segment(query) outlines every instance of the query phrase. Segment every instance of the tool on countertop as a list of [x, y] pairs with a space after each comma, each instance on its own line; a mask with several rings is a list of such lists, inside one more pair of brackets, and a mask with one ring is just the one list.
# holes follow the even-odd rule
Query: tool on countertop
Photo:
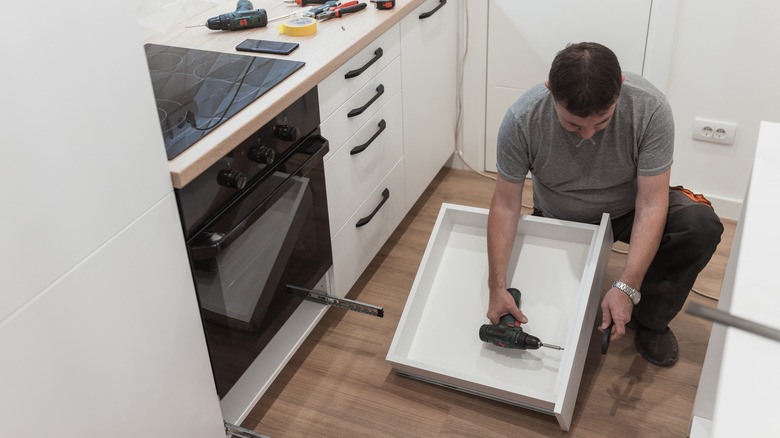
[[[213, 30], [226, 30], [230, 31], [235, 30], [263, 27], [267, 25], [268, 21], [267, 15], [264, 9], [255, 9], [249, 0], [238, 0], [236, 10], [237, 11], [224, 14], [214, 17], [208, 19], [205, 26]], [[199, 26], [187, 26], [190, 27], [200, 27]]]
[[340, 18], [347, 14], [357, 12], [362, 10], [366, 8], [367, 4], [362, 2], [358, 3], [357, 1], [353, 1], [328, 9], [328, 10], [316, 15], [315, 19], [326, 20], [333, 18]]
[[395, 0], [370, 0], [372, 1], [370, 2], [375, 4], [375, 8], [379, 10], [386, 10], [393, 9], [395, 5]]
[[[555, 345], [542, 343], [540, 339], [525, 332], [510, 313], [501, 317], [498, 325], [486, 324], [482, 325], [479, 331], [479, 337], [484, 342], [488, 342], [501, 347], [511, 349], [535, 350], [541, 347], [545, 347], [558, 350], [562, 350], [565, 348]], [[521, 294], [519, 290], [514, 288], [508, 288], [507, 290], [512, 296], [517, 306], [520, 307], [520, 302]]]
[[317, 22], [314, 18], [306, 16], [301, 16], [292, 18], [277, 26], [277, 29], [280, 33], [292, 36], [305, 36], [313, 34], [317, 31]]
[[325, 3], [330, 0], [283, 0], [284, 3], [294, 3], [300, 6], [306, 6], [312, 4], [320, 4], [320, 5]]
[[317, 14], [319, 14], [331, 8], [339, 6], [341, 2], [333, 0], [331, 0], [324, 3], [320, 6], [314, 7], [310, 9], [302, 15], [307, 17], [316, 18]]
[[209, 18], [205, 25], [185, 26], [188, 28], [205, 26], [213, 30], [224, 30], [231, 31], [264, 27], [270, 22], [291, 17], [304, 15], [306, 11], [292, 13], [279, 17], [268, 19], [265, 9], [255, 9], [249, 0], [238, 0], [236, 11]]

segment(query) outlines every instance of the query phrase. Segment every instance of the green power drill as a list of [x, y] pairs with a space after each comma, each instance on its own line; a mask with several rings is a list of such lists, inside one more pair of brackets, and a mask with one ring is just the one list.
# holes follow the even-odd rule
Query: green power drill
[[[501, 317], [498, 325], [486, 324], [482, 325], [479, 331], [479, 336], [482, 341], [491, 343], [500, 347], [511, 349], [535, 350], [541, 347], [546, 347], [558, 350], [563, 350], [562, 347], [550, 344], [543, 344], [540, 339], [523, 331], [520, 325], [511, 314], [506, 314]], [[512, 296], [517, 306], [520, 307], [520, 302], [521, 294], [519, 290], [514, 288], [506, 289]]]
[[247, 0], [238, 0], [236, 11], [224, 14], [208, 19], [206, 25], [209, 29], [216, 30], [226, 30], [230, 31], [261, 27], [265, 27], [268, 23], [267, 12], [263, 9], [258, 9], [254, 10], [251, 2]]

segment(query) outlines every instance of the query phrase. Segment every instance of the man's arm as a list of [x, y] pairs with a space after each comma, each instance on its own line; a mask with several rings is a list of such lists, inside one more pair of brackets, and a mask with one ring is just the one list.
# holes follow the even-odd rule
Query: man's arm
[[[638, 176], [638, 190], [635, 207], [635, 214], [626, 265], [620, 277], [620, 281], [636, 289], [640, 289], [644, 276], [652, 261], [658, 249], [667, 217], [670, 169], [661, 174], [653, 176]], [[633, 304], [628, 296], [622, 290], [612, 287], [607, 292], [601, 305], [602, 309], [602, 324], [599, 329], [603, 332], [614, 321], [614, 327], [611, 337], [612, 341], [625, 335], [625, 324], [630, 321], [633, 308]]]
[[492, 324], [497, 324], [501, 316], [508, 313], [513, 315], [515, 319], [524, 324], [528, 320], [518, 308], [512, 297], [507, 291], [506, 279], [509, 260], [514, 244], [518, 222], [521, 214], [523, 183], [510, 183], [498, 175], [489, 213], [487, 231], [489, 274], [488, 283], [490, 294], [487, 316]]

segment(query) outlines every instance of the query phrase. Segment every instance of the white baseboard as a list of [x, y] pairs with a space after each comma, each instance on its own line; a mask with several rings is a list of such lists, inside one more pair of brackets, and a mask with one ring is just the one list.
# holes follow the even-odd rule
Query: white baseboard
[[714, 209], [718, 216], [722, 218], [736, 221], [740, 219], [741, 213], [743, 206], [743, 200], [739, 199], [721, 197], [707, 194], [706, 198], [711, 202]]

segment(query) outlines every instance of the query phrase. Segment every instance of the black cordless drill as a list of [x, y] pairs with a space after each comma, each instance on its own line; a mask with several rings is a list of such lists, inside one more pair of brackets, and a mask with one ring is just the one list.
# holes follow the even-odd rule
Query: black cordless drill
[[[499, 324], [495, 325], [487, 324], [482, 325], [479, 331], [479, 337], [484, 342], [488, 342], [501, 347], [511, 349], [535, 350], [541, 347], [546, 347], [559, 350], [564, 350], [559, 346], [548, 344], [543, 344], [540, 339], [523, 331], [520, 325], [511, 314], [505, 314], [500, 319]], [[521, 294], [519, 290], [514, 288], [506, 289], [512, 296], [517, 306], [520, 307], [520, 302]]]
[[254, 10], [251, 2], [247, 0], [238, 0], [236, 11], [221, 15], [208, 19], [206, 25], [209, 29], [218, 30], [226, 30], [230, 31], [237, 30], [261, 27], [265, 27], [268, 23], [268, 19], [265, 9], [260, 9]]

